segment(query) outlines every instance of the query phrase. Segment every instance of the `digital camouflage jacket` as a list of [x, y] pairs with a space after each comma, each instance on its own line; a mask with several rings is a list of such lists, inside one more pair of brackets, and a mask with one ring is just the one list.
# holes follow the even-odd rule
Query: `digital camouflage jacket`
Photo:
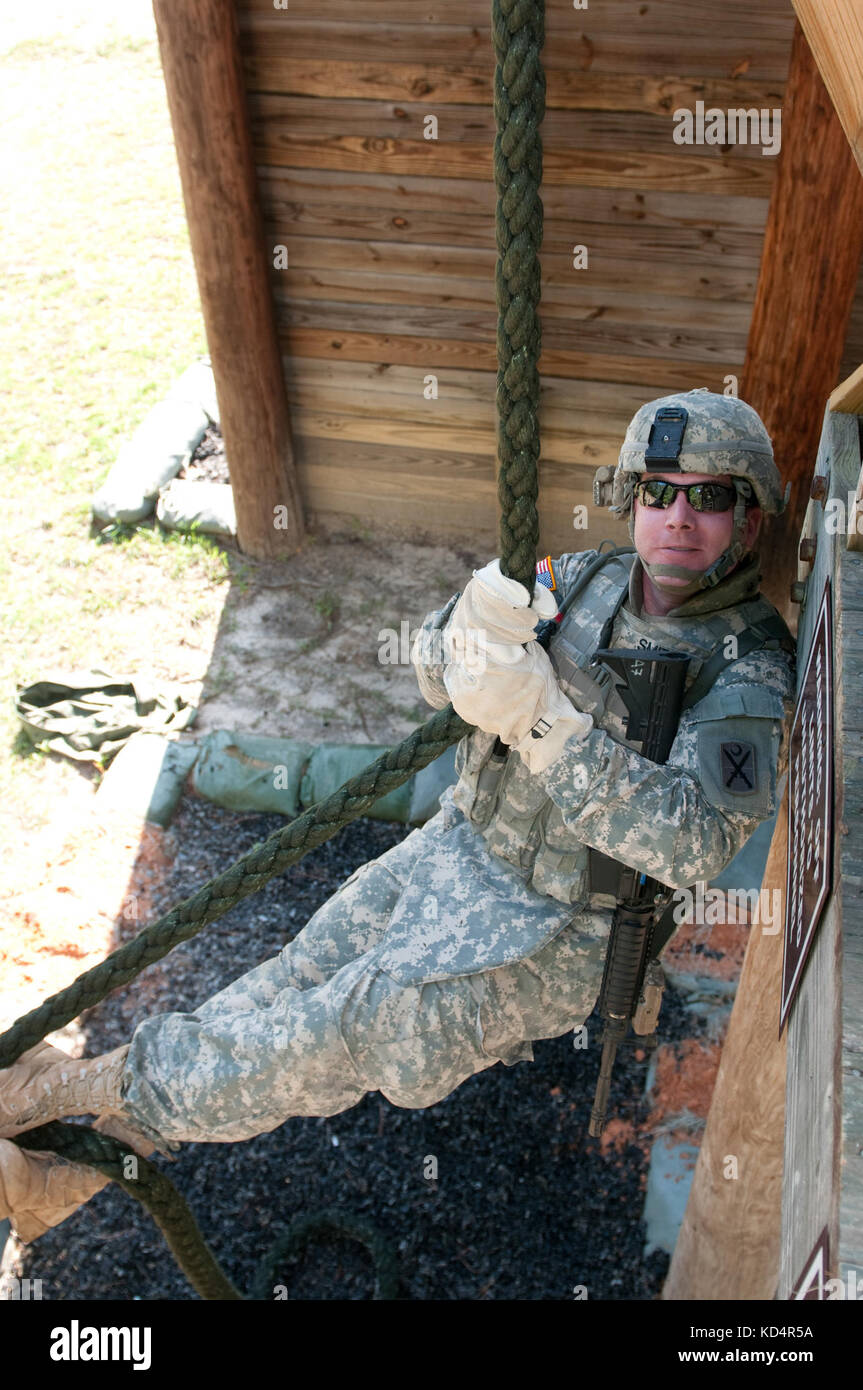
[[[793, 640], [773, 607], [758, 596], [758, 560], [752, 556], [712, 591], [700, 593], [663, 617], [642, 614], [642, 569], [636, 556], [622, 556], [601, 568], [565, 615], [548, 648], [561, 688], [577, 707], [593, 714], [595, 726], [585, 740], [570, 739], [559, 758], [540, 774], [533, 776], [516, 753], [495, 757], [496, 738], [477, 729], [460, 741], [456, 756], [457, 786], [444, 795], [463, 813], [494, 855], [512, 866], [534, 891], [571, 906], [612, 906], [610, 895], [589, 895], [588, 846], [678, 889], [718, 876], [761, 822], [775, 812], [778, 781], [786, 770], [788, 734], [795, 690]], [[588, 670], [592, 653], [601, 645], [617, 648], [659, 647], [691, 655], [686, 691], [700, 693], [696, 683], [710, 660], [708, 689], [684, 711], [667, 762], [661, 766], [642, 756], [626, 738], [622, 703], [608, 681], [595, 682]], [[414, 662], [423, 696], [437, 709], [449, 702], [443, 679], [441, 635], [459, 595], [426, 618], [414, 648]], [[551, 566], [559, 605], [598, 551], [564, 555]], [[735, 656], [754, 624], [756, 645], [743, 656]], [[773, 637], [762, 644], [759, 635], [767, 618], [773, 621]], [[783, 630], [783, 646], [774, 635]]]

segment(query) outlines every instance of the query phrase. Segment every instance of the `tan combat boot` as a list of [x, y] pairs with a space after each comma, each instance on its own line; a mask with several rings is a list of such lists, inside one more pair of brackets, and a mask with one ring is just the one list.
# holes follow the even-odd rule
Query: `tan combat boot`
[[0, 1072], [0, 1138], [13, 1138], [34, 1127], [65, 1116], [89, 1114], [101, 1115], [122, 1114], [121, 1080], [129, 1044], [94, 1059], [86, 1060], [71, 1058], [61, 1051], [43, 1042], [28, 1051], [12, 1066]]

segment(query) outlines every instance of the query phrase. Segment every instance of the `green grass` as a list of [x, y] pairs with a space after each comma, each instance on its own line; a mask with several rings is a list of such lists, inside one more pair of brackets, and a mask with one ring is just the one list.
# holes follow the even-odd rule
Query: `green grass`
[[[46, 762], [21, 743], [12, 704], [15, 682], [31, 681], [50, 670], [95, 664], [153, 680], [195, 679], [204, 672], [206, 636], [214, 633], [233, 565], [247, 582], [247, 568], [205, 537], [165, 535], [153, 526], [97, 540], [90, 527], [90, 501], [124, 441], [187, 366], [207, 351], [155, 38], [107, 35], [87, 43], [74, 36], [21, 41], [0, 58], [0, 113], [4, 132], [0, 193], [5, 215], [0, 254], [0, 392], [5, 400], [0, 463], [4, 516], [0, 576], [0, 803], [8, 833], [47, 819], [41, 784]], [[183, 634], [191, 615], [204, 636], [191, 654]]]
[[330, 590], [326, 590], [314, 600], [313, 607], [320, 617], [327, 632], [331, 631], [340, 614], [340, 602], [338, 596]]
[[23, 39], [3, 54], [3, 63], [42, 63], [47, 60], [62, 61], [75, 58], [86, 63], [96, 63], [102, 58], [120, 57], [127, 53], [148, 53], [153, 47], [153, 40], [119, 32], [88, 47], [57, 34], [43, 39]]

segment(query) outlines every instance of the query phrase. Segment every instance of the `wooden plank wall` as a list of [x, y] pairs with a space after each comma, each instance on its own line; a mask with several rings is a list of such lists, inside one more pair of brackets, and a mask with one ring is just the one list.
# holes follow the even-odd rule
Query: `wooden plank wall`
[[[844, 527], [840, 531], [818, 503], [811, 503], [804, 533], [817, 538], [816, 550], [798, 630], [798, 686], [803, 677], [826, 578], [832, 579], [834, 660], [834, 863], [832, 896], [828, 899], [788, 1022], [786, 1113], [781, 1266], [778, 1299], [788, 1299], [823, 1228], [829, 1229], [831, 1255], [829, 1274], [847, 1281], [850, 1269], [863, 1274], [863, 955], [863, 825], [861, 797], [863, 790], [863, 716], [859, 697], [863, 643], [863, 555], [847, 549]], [[842, 516], [847, 516], [847, 495], [856, 489], [861, 463], [858, 416], [827, 411], [815, 472], [829, 475], [829, 497], [842, 503]]]
[[[299, 473], [310, 522], [326, 529], [395, 529], [418, 538], [465, 538], [496, 552], [495, 431], [496, 335], [491, 0], [364, 0], [289, 0], [289, 9], [276, 10], [272, 0], [238, 0], [238, 14], [268, 247], [287, 246], [288, 269], [272, 270]], [[581, 11], [568, 0], [546, 0], [547, 113], [542, 128], [544, 167], [541, 546], [557, 553], [627, 536], [590, 502], [593, 470], [615, 459], [627, 421], [644, 399], [701, 385], [721, 392], [726, 374], [741, 374], [775, 160], [756, 146], [676, 146], [672, 110], [683, 105], [781, 107], [794, 21], [789, 0], [724, 0], [719, 25], [714, 0], [593, 0]], [[863, 312], [851, 326], [853, 367], [863, 356]], [[573, 530], [573, 506], [588, 504], [589, 530]], [[588, 247], [589, 269], [573, 269], [575, 245]], [[425, 399], [423, 385], [429, 373], [438, 377], [438, 399]], [[423, 139], [423, 120], [437, 116], [438, 140]]]

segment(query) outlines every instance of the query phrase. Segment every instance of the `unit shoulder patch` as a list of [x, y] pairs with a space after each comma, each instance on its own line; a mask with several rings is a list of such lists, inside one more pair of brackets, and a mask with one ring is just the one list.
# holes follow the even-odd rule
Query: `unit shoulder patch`
[[726, 790], [741, 795], [749, 795], [757, 792], [757, 762], [755, 744], [748, 742], [730, 741], [720, 743], [721, 784]]
[[699, 720], [695, 723], [697, 775], [708, 800], [718, 808], [757, 819], [773, 814], [775, 806], [778, 760], [782, 723], [780, 719], [754, 716], [727, 715], [723, 718]]

